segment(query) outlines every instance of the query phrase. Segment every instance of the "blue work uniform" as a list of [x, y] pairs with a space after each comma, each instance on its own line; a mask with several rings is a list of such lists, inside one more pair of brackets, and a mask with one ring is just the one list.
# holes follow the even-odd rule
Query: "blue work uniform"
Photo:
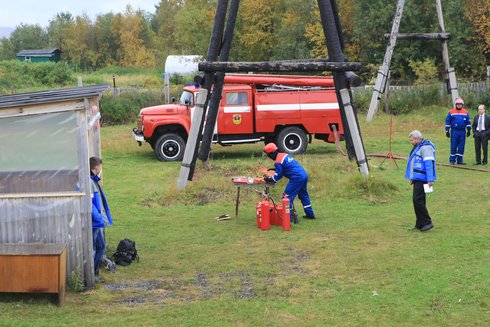
[[471, 119], [469, 115], [467, 110], [463, 108], [459, 110], [453, 107], [448, 113], [446, 119], [446, 123], [445, 128], [446, 132], [450, 132], [450, 154], [449, 161], [453, 164], [457, 162], [459, 164], [463, 163], [463, 156], [465, 147], [466, 133], [471, 131]]
[[307, 189], [308, 175], [302, 166], [290, 155], [286, 153], [279, 153], [276, 158], [274, 163], [275, 165], [275, 173], [272, 177], [272, 181], [276, 183], [284, 176], [289, 179], [289, 181], [284, 192], [290, 201], [291, 208], [292, 208], [294, 199], [298, 196], [303, 206], [305, 214], [311, 218], [315, 217]]

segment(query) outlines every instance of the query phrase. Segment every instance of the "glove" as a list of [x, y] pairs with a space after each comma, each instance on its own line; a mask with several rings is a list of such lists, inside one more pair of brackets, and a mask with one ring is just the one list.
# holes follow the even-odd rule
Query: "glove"
[[448, 137], [450, 137], [450, 132], [448, 131], [446, 131], [446, 137], [450, 138]]
[[274, 182], [273, 178], [265, 175], [264, 176], [263, 178], [266, 183], [270, 183]]
[[466, 136], [469, 137], [471, 134], [470, 130], [467, 130]]

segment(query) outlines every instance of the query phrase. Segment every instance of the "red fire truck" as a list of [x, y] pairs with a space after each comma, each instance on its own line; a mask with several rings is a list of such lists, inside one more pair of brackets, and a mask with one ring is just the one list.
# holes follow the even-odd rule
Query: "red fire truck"
[[[239, 74], [225, 75], [225, 81], [213, 138], [213, 142], [222, 145], [228, 145], [259, 142], [275, 142], [281, 151], [293, 154], [305, 153], [308, 143], [312, 142], [312, 137], [331, 143], [335, 142], [333, 131], [335, 126], [340, 136], [343, 137], [343, 129], [332, 77], [279, 75]], [[196, 97], [200, 89], [196, 86], [185, 86], [178, 103], [150, 107], [141, 109], [137, 127], [133, 129], [133, 137], [140, 145], [145, 141], [151, 145], [158, 159], [162, 161], [182, 161], [186, 141], [189, 133]]]

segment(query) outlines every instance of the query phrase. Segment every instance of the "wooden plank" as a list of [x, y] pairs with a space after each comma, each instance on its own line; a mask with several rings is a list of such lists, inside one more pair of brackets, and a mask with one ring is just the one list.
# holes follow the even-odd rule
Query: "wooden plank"
[[[397, 40], [449, 40], [451, 37], [451, 33], [397, 33], [396, 38], [397, 36]], [[385, 39], [389, 39], [391, 35], [392, 34], [384, 34]]]
[[200, 62], [198, 65], [198, 70], [206, 72], [222, 71], [225, 72], [260, 72], [281, 71], [296, 72], [319, 71], [355, 71], [360, 70], [361, 64], [357, 62], [329, 62], [319, 59], [320, 60], [290, 61], [291, 60], [283, 61], [259, 62], [230, 62], [208, 61]]
[[86, 193], [84, 192], [54, 192], [52, 193], [20, 193], [4, 194], [0, 194], [0, 199], [6, 199], [13, 198], [11, 199], [24, 198], [49, 198], [54, 197], [52, 198], [61, 197], [81, 197], [86, 195]]
[[59, 112], [72, 111], [83, 109], [83, 101], [65, 101], [63, 102], [54, 103], [48, 104], [38, 104], [20, 107], [19, 106], [13, 107], [6, 109], [0, 108], [0, 118], [5, 118], [21, 116], [25, 116]]
[[[81, 166], [79, 173], [80, 189], [87, 194], [80, 199], [80, 220], [76, 223], [75, 234], [76, 239], [74, 243], [77, 249], [77, 257], [70, 258], [76, 261], [77, 268], [87, 287], [95, 287], [95, 282], [93, 252], [92, 232], [91, 209], [92, 209], [91, 202], [90, 179], [89, 170], [90, 172], [89, 161], [89, 147], [90, 141], [88, 128], [80, 128], [77, 135], [79, 147], [78, 148], [78, 157], [80, 158]], [[88, 111], [82, 110], [77, 113], [77, 126], [87, 126], [88, 118]], [[96, 133], [100, 132], [99, 128]]]
[[47, 243], [5, 243], [0, 245], [0, 254], [3, 255], [59, 255], [63, 252], [65, 248], [65, 244]]

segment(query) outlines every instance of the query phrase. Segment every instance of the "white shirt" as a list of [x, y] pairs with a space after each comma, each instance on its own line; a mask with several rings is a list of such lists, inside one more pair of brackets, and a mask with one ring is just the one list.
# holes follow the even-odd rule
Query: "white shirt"
[[484, 118], [485, 120], [485, 115], [479, 115], [479, 118], [477, 127], [477, 131], [481, 131], [485, 130], [485, 123]]

